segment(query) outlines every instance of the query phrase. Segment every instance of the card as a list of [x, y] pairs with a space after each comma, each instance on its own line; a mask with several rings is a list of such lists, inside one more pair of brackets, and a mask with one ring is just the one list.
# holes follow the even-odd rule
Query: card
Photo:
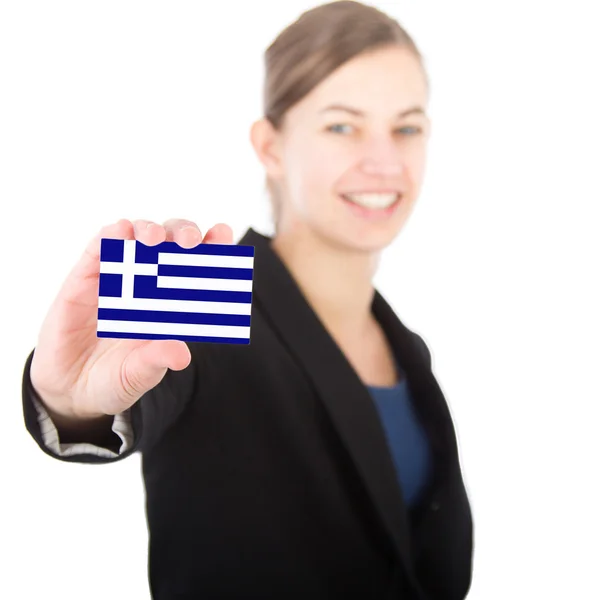
[[254, 246], [202, 243], [192, 248], [183, 248], [176, 243], [168, 241], [150, 247], [136, 240], [102, 238], [101, 242], [97, 332], [97, 337], [158, 340], [173, 339], [185, 341], [236, 344], [249, 344], [253, 278]]

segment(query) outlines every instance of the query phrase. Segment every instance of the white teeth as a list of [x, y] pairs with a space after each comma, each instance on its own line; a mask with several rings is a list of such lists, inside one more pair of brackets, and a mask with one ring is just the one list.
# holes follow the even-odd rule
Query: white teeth
[[379, 209], [388, 207], [394, 203], [398, 198], [400, 194], [398, 193], [381, 194], [369, 193], [363, 194], [344, 194], [344, 196], [353, 202], [367, 208]]

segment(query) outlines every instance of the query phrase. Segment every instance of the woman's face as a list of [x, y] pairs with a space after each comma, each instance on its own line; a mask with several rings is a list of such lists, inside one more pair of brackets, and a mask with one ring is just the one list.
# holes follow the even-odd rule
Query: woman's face
[[[269, 170], [269, 175], [280, 183], [282, 194], [280, 232], [297, 231], [306, 227], [329, 242], [358, 251], [377, 251], [388, 245], [398, 233], [412, 209], [422, 184], [430, 122], [424, 111], [427, 105], [427, 88], [424, 73], [417, 59], [408, 50], [397, 47], [389, 47], [356, 57], [339, 68], [287, 112], [284, 126], [276, 139], [278, 162]], [[366, 208], [361, 205], [384, 206], [391, 202], [389, 208]]]

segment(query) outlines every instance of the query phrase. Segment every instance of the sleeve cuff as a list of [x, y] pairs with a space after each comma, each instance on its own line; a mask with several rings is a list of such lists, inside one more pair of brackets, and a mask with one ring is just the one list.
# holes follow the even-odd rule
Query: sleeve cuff
[[33, 394], [31, 398], [38, 415], [38, 419], [43, 441], [46, 447], [59, 456], [65, 457], [82, 454], [92, 454], [106, 458], [113, 458], [118, 456], [129, 450], [133, 446], [134, 437], [130, 415], [130, 409], [114, 416], [114, 421], [112, 427], [112, 431], [116, 433], [122, 442], [118, 452], [113, 451], [90, 443], [69, 443], [61, 444], [59, 438], [57, 429], [43, 405]]

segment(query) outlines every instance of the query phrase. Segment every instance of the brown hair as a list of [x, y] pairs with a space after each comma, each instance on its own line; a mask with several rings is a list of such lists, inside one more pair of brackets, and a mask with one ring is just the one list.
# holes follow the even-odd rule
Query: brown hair
[[[265, 51], [264, 116], [277, 130], [281, 129], [287, 111], [341, 65], [359, 54], [391, 45], [397, 45], [408, 49], [417, 57], [424, 69], [424, 61], [413, 40], [397, 21], [373, 6], [350, 0], [340, 0], [316, 7], [304, 13], [293, 23], [282, 31]], [[273, 216], [276, 229], [279, 219], [280, 200], [278, 191], [273, 181], [267, 176], [266, 187], [271, 200]]]

